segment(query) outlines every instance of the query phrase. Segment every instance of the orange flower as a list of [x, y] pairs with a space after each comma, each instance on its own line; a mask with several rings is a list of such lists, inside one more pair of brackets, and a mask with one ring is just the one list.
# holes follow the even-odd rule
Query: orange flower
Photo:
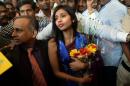
[[76, 49], [74, 49], [70, 51], [70, 56], [73, 57], [74, 57], [80, 54], [80, 52]]
[[[69, 52], [71, 53], [69, 53], [71, 57], [79, 59], [79, 60], [84, 62], [85, 61], [88, 59], [88, 56], [91, 55], [91, 54], [96, 52], [97, 50], [97, 45], [92, 43], [90, 44], [88, 44], [85, 48], [81, 48], [78, 50], [79, 49], [74, 49]], [[85, 59], [86, 59], [86, 60], [85, 60]]]
[[87, 51], [90, 53], [88, 54], [95, 53], [97, 51], [97, 47], [96, 44], [91, 43], [91, 45], [90, 43], [87, 47], [86, 45]]

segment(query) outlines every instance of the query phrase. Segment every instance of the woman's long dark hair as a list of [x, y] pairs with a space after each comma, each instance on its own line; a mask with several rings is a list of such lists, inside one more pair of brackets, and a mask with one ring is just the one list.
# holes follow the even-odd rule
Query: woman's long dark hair
[[72, 8], [66, 5], [60, 5], [56, 7], [53, 14], [52, 24], [53, 22], [52, 27], [53, 28], [56, 41], [57, 42], [59, 41], [57, 40], [62, 40], [64, 43], [64, 39], [62, 31], [59, 31], [61, 30], [57, 27], [55, 21], [56, 23], [55, 15], [58, 10], [63, 9], [64, 10], [70, 15], [71, 19], [72, 20], [75, 22], [72, 22], [72, 27], [74, 31], [74, 35], [77, 31], [77, 22], [78, 24], [77, 18], [75, 14], [75, 13]]
[[[52, 23], [52, 27], [54, 32], [55, 38], [55, 40], [57, 44], [57, 54], [59, 59], [60, 55], [60, 52], [63, 52], [59, 50], [59, 40], [63, 40], [61, 41], [65, 42], [64, 39], [63, 32], [56, 26], [56, 22], [55, 15], [58, 10], [62, 9], [65, 10], [70, 16], [72, 21], [73, 20], [75, 21], [73, 22], [72, 23], [72, 27], [74, 31], [74, 34], [76, 34], [77, 30], [77, 18], [73, 9], [70, 7], [66, 5], [60, 5], [56, 7], [53, 14]], [[62, 60], [58, 59], [60, 66], [60, 70], [63, 70], [63, 66], [61, 61]], [[64, 84], [64, 81], [63, 82]], [[61, 81], [61, 83], [62, 83], [62, 82]]]

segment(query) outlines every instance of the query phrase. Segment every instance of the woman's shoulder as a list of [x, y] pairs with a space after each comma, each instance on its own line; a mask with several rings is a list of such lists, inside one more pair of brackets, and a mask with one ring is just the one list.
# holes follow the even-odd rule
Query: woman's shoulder
[[51, 38], [50, 40], [49, 38], [48, 44], [48, 48], [49, 52], [53, 53], [52, 52], [54, 53], [55, 52], [57, 52], [57, 44], [55, 38]]
[[56, 40], [53, 36], [53, 38], [50, 38], [48, 42], [51, 43], [56, 42]]
[[48, 45], [50, 47], [55, 47], [56, 46], [56, 42], [55, 38], [51, 38], [50, 40], [49, 38]]

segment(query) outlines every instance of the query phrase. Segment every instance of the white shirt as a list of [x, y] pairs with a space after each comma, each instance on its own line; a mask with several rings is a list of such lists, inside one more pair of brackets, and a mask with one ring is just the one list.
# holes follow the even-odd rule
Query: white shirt
[[40, 17], [45, 17], [45, 15], [42, 10], [38, 10], [40, 11], [34, 15]]
[[99, 14], [98, 11], [95, 10], [93, 13], [89, 14], [88, 9], [86, 9], [82, 14], [85, 18], [89, 19], [90, 18], [94, 19], [97, 18], [98, 14]]
[[[90, 15], [87, 9], [81, 14], [84, 16], [85, 24], [84, 28], [85, 26], [84, 31], [86, 34], [92, 34], [90, 33], [89, 32], [90, 29], [91, 25], [90, 27], [90, 22], [89, 21], [95, 20], [97, 18], [98, 14], [98, 12], [96, 10], [92, 13]], [[92, 24], [94, 24], [93, 22]], [[91, 19], [93, 20], [90, 20]]]
[[[101, 20], [102, 23], [111, 27], [112, 27], [113, 30], [122, 31], [123, 31], [121, 23], [123, 22], [121, 22], [124, 16], [127, 15], [127, 8], [117, 0], [112, 0], [104, 6], [100, 11], [98, 16], [99, 20]], [[122, 48], [119, 42], [116, 42], [108, 40], [101, 38], [103, 39], [100, 39], [99, 47], [100, 45], [101, 49], [102, 52], [101, 53], [104, 63], [105, 66], [118, 66], [121, 60], [122, 52]], [[121, 37], [123, 36], [123, 34], [117, 35], [117, 33], [113, 32], [115, 33], [111, 32], [112, 33], [106, 32], [108, 33], [100, 33], [101, 35], [105, 35], [109, 36], [113, 35], [113, 37], [117, 39], [118, 36]], [[105, 27], [103, 27], [109, 29], [111, 28]]]

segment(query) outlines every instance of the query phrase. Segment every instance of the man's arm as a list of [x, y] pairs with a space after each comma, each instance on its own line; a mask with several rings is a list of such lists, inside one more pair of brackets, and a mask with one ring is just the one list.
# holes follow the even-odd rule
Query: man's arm
[[86, 33], [98, 36], [98, 37], [113, 41], [118, 42], [125, 42], [129, 40], [130, 39], [126, 39], [128, 38], [128, 33], [126, 33], [126, 32], [115, 29], [113, 27], [103, 24], [98, 20], [96, 20], [90, 19], [90, 20], [86, 22], [84, 30], [85, 32]]
[[37, 37], [36, 35], [36, 39], [40, 40], [47, 39], [52, 36], [52, 31], [53, 33], [52, 27], [52, 23], [48, 24], [45, 28], [44, 27], [42, 31], [38, 32]]

